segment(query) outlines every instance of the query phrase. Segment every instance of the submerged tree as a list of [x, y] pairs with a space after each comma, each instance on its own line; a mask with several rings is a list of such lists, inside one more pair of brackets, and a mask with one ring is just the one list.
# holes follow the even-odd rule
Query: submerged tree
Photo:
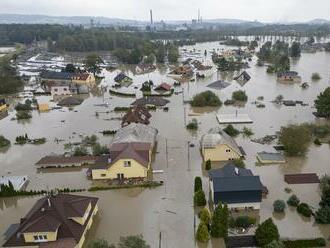
[[324, 90], [324, 91], [320, 93], [315, 101], [315, 108], [316, 106], [318, 116], [328, 118], [330, 118], [330, 87], [329, 87]]

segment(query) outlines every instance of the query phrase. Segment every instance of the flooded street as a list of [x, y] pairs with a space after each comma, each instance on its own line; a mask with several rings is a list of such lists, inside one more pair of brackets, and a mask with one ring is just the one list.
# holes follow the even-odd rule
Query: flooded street
[[[188, 247], [223, 247], [221, 240], [212, 240], [206, 245], [196, 243], [194, 237], [194, 218], [196, 218], [196, 230], [198, 223], [197, 212], [193, 206], [193, 184], [195, 176], [203, 176], [204, 190], [208, 193], [208, 177], [202, 165], [202, 159], [199, 147], [200, 138], [211, 128], [219, 126], [215, 114], [234, 114], [236, 110], [240, 113], [249, 115], [254, 124], [234, 125], [241, 130], [245, 125], [255, 132], [253, 138], [259, 138], [279, 131], [281, 127], [288, 124], [318, 121], [312, 113], [316, 110], [312, 108], [317, 95], [330, 85], [330, 53], [320, 52], [313, 54], [303, 53], [300, 59], [292, 62], [292, 70], [298, 71], [302, 78], [302, 82], [309, 82], [310, 88], [302, 89], [299, 84], [284, 84], [276, 81], [276, 74], [266, 74], [266, 67], [257, 67], [255, 56], [247, 71], [252, 79], [243, 86], [232, 80], [234, 74], [215, 72], [211, 77], [193, 82], [182, 83], [183, 94], [175, 94], [169, 98], [168, 113], [160, 109], [151, 112], [150, 125], [158, 129], [156, 160], [152, 164], [153, 170], [164, 170], [163, 174], [155, 174], [153, 179], [164, 181], [164, 185], [154, 189], [126, 189], [81, 193], [99, 197], [99, 213], [86, 239], [102, 238], [116, 243], [121, 236], [141, 233], [152, 248], [158, 247], [161, 233], [162, 248]], [[101, 144], [109, 144], [112, 136], [104, 136], [98, 132], [105, 130], [118, 130], [122, 121], [110, 119], [124, 114], [111, 111], [117, 106], [124, 107], [129, 105], [136, 99], [114, 96], [106, 93], [102, 95], [91, 95], [72, 111], [65, 108], [44, 113], [33, 112], [33, 118], [25, 123], [10, 119], [15, 116], [15, 111], [10, 111], [9, 116], [0, 121], [0, 133], [12, 142], [11, 148], [0, 152], [0, 163], [1, 175], [28, 175], [29, 179], [28, 189], [81, 188], [88, 188], [94, 183], [86, 178], [86, 168], [69, 169], [37, 170], [35, 164], [41, 157], [54, 153], [60, 154], [64, 152], [64, 144], [70, 142], [79, 142], [82, 135], [97, 135]], [[262, 145], [252, 142], [240, 134], [236, 139], [237, 143], [244, 148], [246, 155], [246, 165], [256, 175], [260, 175], [261, 181], [269, 190], [269, 194], [261, 203], [260, 217], [261, 221], [273, 216], [282, 238], [315, 238], [321, 236], [328, 240], [330, 233], [330, 225], [316, 225], [313, 218], [309, 220], [299, 215], [295, 210], [287, 208], [284, 215], [273, 214], [273, 202], [278, 199], [287, 200], [292, 193], [296, 194], [300, 199], [317, 209], [320, 198], [318, 184], [289, 185], [284, 182], [284, 173], [317, 173], [319, 177], [330, 172], [330, 146], [326, 144], [319, 146], [311, 145], [308, 152], [304, 158], [289, 158], [287, 163], [282, 165], [256, 166], [256, 152], [273, 151], [272, 145]], [[225, 106], [218, 108], [191, 108], [189, 104], [183, 104], [183, 99], [188, 99], [197, 93], [209, 89], [206, 85], [222, 78], [232, 84], [223, 90], [213, 90], [220, 98], [222, 102], [230, 98], [233, 91], [243, 89], [248, 95], [248, 101], [243, 107]], [[0, 232], [4, 233], [9, 225], [17, 221], [27, 213], [38, 197], [24, 197], [20, 198], [0, 199]], [[151, 79], [157, 85], [163, 82], [174, 83], [173, 79], [167, 77], [168, 68], [162, 66], [154, 72], [142, 75], [134, 75], [129, 70], [125, 71], [134, 81], [133, 86], [140, 86], [145, 81]], [[180, 48], [190, 50], [194, 48], [204, 54], [204, 50], [208, 50], [208, 57], [202, 59], [208, 64], [212, 63], [210, 52], [211, 49], [230, 48], [220, 45], [217, 41]], [[27, 133], [32, 138], [47, 137], [47, 142], [43, 145], [14, 145], [15, 137]], [[283, 95], [285, 100], [300, 100], [310, 105], [293, 107], [279, 106], [271, 102], [279, 95]], [[192, 118], [197, 118], [199, 125], [198, 131], [192, 133], [184, 127]], [[113, 78], [119, 71], [110, 72], [104, 71], [105, 80], [101, 83], [108, 86], [113, 82]], [[259, 96], [263, 96], [266, 108], [258, 108], [253, 103]], [[323, 79], [311, 83], [311, 74], [317, 71]], [[39, 103], [50, 102], [51, 98], [46, 96], [37, 97]], [[94, 106], [108, 101], [109, 107]], [[286, 187], [293, 189], [291, 194], [284, 192]], [[65, 141], [56, 144], [55, 138]], [[201, 115], [188, 116], [193, 113]], [[94, 115], [97, 110], [99, 116]], [[3, 243], [3, 235], [0, 242]]]

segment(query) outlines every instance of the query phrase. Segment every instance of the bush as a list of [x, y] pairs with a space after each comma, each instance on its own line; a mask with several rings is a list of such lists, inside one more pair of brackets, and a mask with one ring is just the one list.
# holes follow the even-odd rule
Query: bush
[[270, 218], [266, 220], [261, 224], [257, 226], [259, 227], [256, 229], [255, 236], [258, 246], [265, 246], [273, 241], [273, 240], [278, 241], [279, 239], [279, 233], [277, 227], [273, 222], [272, 218]]
[[290, 206], [296, 207], [298, 206], [300, 202], [299, 198], [295, 195], [293, 195], [287, 200], [287, 204]]
[[221, 237], [226, 239], [228, 235], [228, 225], [229, 213], [227, 205], [223, 205], [220, 203], [219, 202], [215, 209], [212, 216], [210, 229], [211, 233], [211, 236], [215, 238], [221, 238]]
[[315, 102], [315, 106], [317, 110], [317, 115], [321, 117], [329, 118], [330, 116], [330, 87], [327, 88], [317, 96], [317, 99], [313, 102]]
[[305, 203], [300, 203], [297, 208], [297, 212], [301, 214], [306, 217], [310, 217], [312, 214], [313, 213], [309, 206]]
[[196, 240], [200, 241], [201, 242], [207, 242], [210, 238], [210, 237], [207, 225], [203, 222], [201, 221], [199, 224], [196, 234]]
[[214, 92], [210, 91], [205, 91], [194, 96], [191, 102], [191, 105], [195, 107], [206, 107], [208, 106], [212, 107], [221, 106], [222, 104], [222, 103], [219, 98]]
[[290, 125], [286, 127], [282, 127], [280, 133], [279, 137], [279, 141], [284, 147], [285, 152], [289, 155], [294, 156], [300, 155], [304, 155], [307, 150], [309, 143], [311, 139], [311, 133], [307, 126], [305, 125]]
[[206, 205], [206, 201], [205, 194], [203, 190], [198, 190], [200, 191], [195, 192], [194, 196], [194, 200], [195, 206], [204, 206]]
[[245, 168], [245, 161], [244, 163], [243, 159], [235, 159], [232, 161], [236, 167], [241, 168]]
[[318, 146], [322, 145], [321, 141], [317, 138], [314, 139], [314, 144]]
[[29, 112], [25, 111], [18, 111], [16, 114], [16, 119], [18, 120], [22, 120], [31, 119], [32, 117], [32, 116]]
[[234, 125], [228, 124], [230, 125], [226, 125], [228, 126], [222, 130], [227, 133], [229, 136], [234, 137], [238, 135], [240, 133], [239, 130], [236, 129], [232, 126]]
[[5, 136], [0, 135], [0, 148], [6, 147], [10, 145], [10, 141], [4, 137]]
[[278, 240], [273, 240], [273, 241], [265, 246], [263, 247], [266, 248], [286, 248], [286, 247], [282, 241]]
[[319, 208], [315, 214], [315, 219], [317, 223], [322, 224], [330, 224], [330, 206], [321, 206], [323, 207]]
[[73, 156], [84, 156], [89, 155], [89, 154], [86, 147], [82, 146], [78, 147], [76, 147], [74, 151]]
[[210, 212], [205, 206], [199, 213], [198, 215], [201, 221], [202, 222], [203, 222], [208, 226], [210, 223], [211, 217]]
[[254, 134], [252, 130], [252, 129], [245, 127], [244, 127], [242, 131], [243, 135], [247, 137], [253, 136]]
[[235, 226], [239, 228], [247, 228], [252, 224], [250, 223], [254, 221], [251, 221], [250, 217], [246, 216], [240, 216], [236, 218], [235, 222]]
[[279, 213], [284, 212], [286, 206], [284, 201], [282, 200], [276, 200], [276, 202], [275, 200], [273, 204], [274, 212], [275, 212]]
[[321, 75], [320, 77], [319, 73], [313, 73], [311, 77], [312, 80], [316, 81], [321, 79]]
[[107, 146], [105, 145], [102, 146], [100, 143], [95, 143], [97, 144], [93, 145], [92, 150], [92, 152], [94, 156], [98, 156], [106, 154], [109, 154], [109, 150]]
[[197, 130], [198, 128], [198, 123], [196, 119], [193, 119], [186, 127], [187, 129], [192, 130]]
[[326, 245], [326, 240], [323, 238], [318, 238], [314, 239], [310, 239], [292, 240], [286, 240], [282, 242], [284, 243], [286, 248], [296, 248], [313, 247], [325, 247]]
[[203, 190], [202, 185], [202, 181], [201, 177], [195, 177], [194, 186], [194, 192], [196, 192], [200, 190]]
[[246, 102], [248, 99], [247, 95], [246, 95], [245, 91], [239, 90], [232, 93], [232, 99], [236, 101]]

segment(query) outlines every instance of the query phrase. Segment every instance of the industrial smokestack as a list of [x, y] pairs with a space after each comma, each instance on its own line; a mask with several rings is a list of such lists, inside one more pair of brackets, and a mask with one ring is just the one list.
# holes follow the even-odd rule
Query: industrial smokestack
[[151, 8], [150, 10], [150, 23], [152, 27], [153, 25], [153, 16]]

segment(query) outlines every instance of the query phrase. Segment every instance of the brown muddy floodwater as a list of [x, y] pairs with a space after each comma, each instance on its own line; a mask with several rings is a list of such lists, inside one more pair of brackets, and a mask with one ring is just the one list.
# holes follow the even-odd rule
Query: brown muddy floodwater
[[[246, 126], [254, 130], [254, 139], [279, 131], [281, 126], [291, 123], [313, 122], [317, 121], [313, 115], [313, 102], [319, 92], [330, 86], [329, 82], [330, 74], [330, 53], [320, 52], [313, 54], [303, 53], [300, 59], [292, 62], [292, 69], [298, 71], [302, 77], [302, 82], [308, 81], [311, 87], [303, 89], [297, 84], [283, 84], [276, 81], [275, 75], [267, 74], [265, 67], [256, 67], [255, 57], [247, 70], [252, 79], [243, 86], [231, 80], [232, 74], [215, 72], [210, 78], [182, 84], [184, 94], [173, 95], [170, 99], [169, 112], [159, 110], [152, 112], [151, 125], [159, 129], [157, 152], [152, 169], [161, 170], [165, 173], [154, 175], [155, 180], [164, 180], [164, 185], [155, 189], [141, 189], [117, 190], [83, 194], [98, 196], [100, 200], [100, 211], [87, 239], [102, 238], [116, 243], [121, 235], [142, 234], [152, 248], [158, 247], [160, 233], [163, 248], [224, 247], [221, 240], [212, 240], [206, 245], [196, 243], [194, 239], [194, 217], [198, 225], [197, 211], [193, 206], [193, 182], [195, 176], [203, 176], [204, 190], [208, 191], [207, 173], [203, 170], [199, 144], [200, 137], [211, 128], [217, 126], [216, 113], [248, 113], [255, 123], [244, 125], [234, 125], [240, 129]], [[0, 133], [12, 141], [11, 147], [0, 153], [0, 164], [1, 174], [28, 175], [30, 180], [28, 189], [51, 189], [57, 187], [86, 188], [93, 184], [85, 176], [86, 169], [38, 171], [34, 165], [41, 157], [51, 153], [64, 153], [63, 143], [81, 141], [79, 135], [97, 134], [101, 143], [108, 144], [112, 137], [102, 136], [99, 132], [106, 129], [119, 129], [120, 121], [110, 119], [122, 115], [114, 112], [100, 114], [96, 118], [95, 111], [104, 112], [118, 106], [128, 106], [135, 99], [112, 96], [105, 92], [104, 96], [91, 95], [81, 105], [74, 108], [77, 112], [70, 111], [66, 108], [45, 113], [34, 112], [31, 121], [23, 123], [10, 120], [16, 114], [11, 110], [9, 117], [0, 121]], [[328, 239], [330, 234], [330, 225], [316, 225], [313, 219], [309, 220], [301, 217], [293, 209], [286, 209], [284, 216], [273, 214], [273, 202], [277, 199], [287, 200], [290, 195], [283, 190], [288, 186], [303, 201], [317, 209], [320, 198], [318, 184], [296, 185], [287, 185], [284, 181], [283, 175], [287, 173], [314, 172], [320, 176], [330, 172], [330, 155], [329, 145], [325, 144], [319, 147], [311, 145], [305, 158], [291, 159], [285, 165], [256, 166], [256, 152], [272, 151], [272, 145], [262, 145], [251, 142], [248, 138], [240, 136], [235, 140], [245, 149], [247, 167], [261, 177], [262, 182], [269, 190], [268, 196], [261, 204], [260, 216], [261, 222], [269, 217], [273, 217], [283, 238], [312, 238], [321, 236]], [[230, 98], [233, 90], [244, 89], [250, 100], [242, 107], [224, 106], [214, 109], [193, 109], [183, 103], [183, 98], [188, 99], [198, 92], [208, 89], [205, 85], [222, 78], [231, 82], [230, 86], [223, 90], [213, 90], [224, 101]], [[9, 225], [18, 221], [30, 208], [38, 197], [1, 199], [0, 220], [0, 232], [4, 233]], [[127, 71], [134, 79], [134, 85], [141, 85], [146, 79], [152, 79], [156, 85], [162, 82], [173, 82], [172, 78], [166, 77], [167, 67], [162, 67], [151, 73], [143, 75], [133, 75], [126, 66]], [[39, 146], [26, 145], [22, 146], [13, 145], [15, 137], [27, 133], [32, 137], [47, 137], [47, 143]], [[280, 93], [286, 100], [302, 100], [310, 106], [287, 107], [274, 105], [271, 101]], [[189, 50], [195, 49], [200, 51], [224, 48], [217, 42], [199, 44], [185, 48]], [[188, 132], [184, 125], [195, 117], [200, 124], [197, 132]], [[252, 102], [259, 96], [264, 96], [265, 109], [258, 109]], [[105, 73], [104, 83], [110, 83], [118, 71]], [[322, 78], [319, 82], [310, 82], [312, 72], [318, 72]], [[38, 97], [39, 102], [50, 102], [50, 97]], [[110, 104], [108, 108], [96, 106], [104, 101]], [[210, 52], [206, 58], [202, 57], [206, 62], [211, 63]], [[54, 142], [55, 138], [66, 140], [58, 144]], [[194, 112], [202, 114], [194, 117], [187, 115]], [[195, 147], [190, 147], [188, 142], [193, 143]]]

